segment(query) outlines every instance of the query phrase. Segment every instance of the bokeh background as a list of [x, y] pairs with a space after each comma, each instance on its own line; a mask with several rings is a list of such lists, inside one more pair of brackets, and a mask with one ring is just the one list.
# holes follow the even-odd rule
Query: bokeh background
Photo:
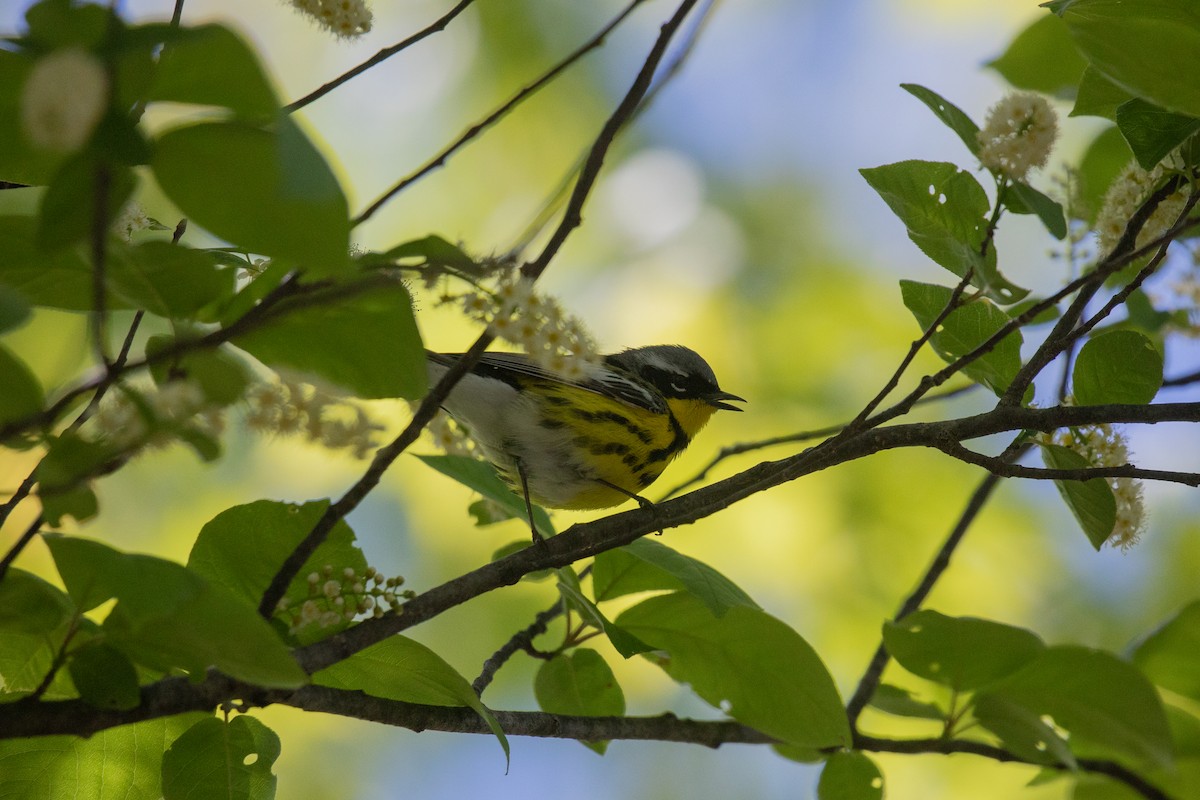
[[[658, 342], [687, 343], [710, 360], [724, 387], [750, 399], [744, 415], [721, 414], [650, 492], [651, 499], [693, 474], [724, 445], [818, 428], [848, 419], [878, 390], [919, 330], [899, 300], [899, 278], [949, 282], [948, 274], [926, 261], [856, 169], [912, 158], [951, 160], [973, 170], [962, 144], [898, 84], [923, 83], [980, 119], [1006, 87], [984, 64], [1041, 12], [1033, 0], [742, 0], [717, 4], [682, 69], [620, 141], [576, 231], [540, 284], [586, 321], [605, 350]], [[880, 625], [914, 584], [982, 475], [935, 452], [889, 452], [761, 494], [694, 526], [668, 532], [662, 542], [715, 565], [813, 644], [848, 695], [877, 643]], [[811, 797], [818, 772], [759, 747], [614, 743], [603, 758], [573, 742], [515, 739], [509, 771], [494, 739], [394, 729], [270, 708], [260, 715], [282, 736], [280, 798], [522, 797], [545, 793], [574, 798]], [[1150, 529], [1133, 550], [1094, 552], [1050, 485], [1007, 482], [978, 520], [928, 606], [1031, 627], [1048, 640], [1122, 649], [1194, 596], [1200, 558], [1197, 491], [1178, 486], [1147, 486]], [[617, 14], [623, 3], [479, 0], [450, 27], [309, 106], [300, 116], [342, 176], [353, 209], [360, 209]], [[436, 232], [476, 254], [504, 253], [517, 244], [627, 87], [673, 2], [650, 0], [596, 52], [355, 232], [358, 245], [376, 249]], [[97, 486], [103, 514], [80, 530], [128, 549], [183, 559], [202, 523], [230, 505], [262, 498], [299, 501], [341, 494], [365, 465], [291, 440], [265, 440], [232, 423], [224, 460], [206, 467], [181, 447], [148, 453]], [[350, 520], [372, 564], [421, 591], [480, 564], [497, 548], [526, 534], [516, 521], [477, 530], [465, 511], [471, 493], [405, 457]], [[293, 100], [442, 15], [450, 0], [374, 0], [375, 30], [354, 41], [337, 41], [276, 0], [186, 0], [184, 23], [222, 21], [255, 42], [284, 99]], [[552, 584], [527, 582], [459, 608], [413, 632], [471, 679], [489, 654], [555, 598]], [[1036, 772], [962, 756], [880, 757], [891, 798], [1010, 797]], [[1066, 268], [1034, 221], [1009, 218], [998, 239], [1002, 270], [1042, 294], [1063, 280]], [[79, 370], [80, 317], [43, 312], [5, 342], [39, 356], [36, 366], [49, 385]], [[621, 677], [631, 713], [719, 716], [649, 666], [596, 644]], [[1197, 469], [1198, 436], [1182, 427], [1134, 431], [1134, 452], [1146, 467]], [[479, 333], [425, 296], [418, 318], [429, 347], [454, 351]], [[532, 708], [533, 660], [518, 655], [483, 698], [494, 708]], [[1064, 135], [1047, 173], [1077, 156], [1097, 128], [1087, 120], [1064, 120]], [[712, 478], [798, 450], [789, 444], [722, 462]], [[128, 0], [117, 5], [132, 19], [166, 19], [169, 0]], [[898, 735], [936, 732], [867, 711], [865, 730]], [[981, 409], [987, 398], [972, 394], [918, 412], [920, 419]], [[0, 486], [16, 485], [32, 462], [0, 453]], [[20, 31], [24, 0], [0, 0], [0, 30]], [[1168, 375], [1193, 371], [1200, 358], [1187, 346], [1168, 361]], [[151, 215], [170, 221], [174, 213], [151, 185], [142, 198]], [[891, 667], [886, 678], [932, 698], [935, 690]], [[401, 405], [378, 404], [371, 410], [395, 428], [404, 419]], [[1062, 797], [1065, 784], [1029, 789], [1024, 798]], [[30, 550], [25, 566], [49, 570], [44, 551]], [[914, 367], [916, 377], [938, 366], [927, 356]], [[171, 113], [159, 113], [148, 124], [170, 125]], [[556, 515], [562, 525], [587, 516]]]

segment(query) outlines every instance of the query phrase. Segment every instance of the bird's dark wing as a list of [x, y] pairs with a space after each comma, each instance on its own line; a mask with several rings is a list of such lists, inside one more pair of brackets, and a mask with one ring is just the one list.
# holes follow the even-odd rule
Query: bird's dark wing
[[[485, 353], [472, 370], [476, 374], [502, 381], [519, 389], [520, 381], [517, 376], [530, 377], [576, 387], [658, 413], [665, 413], [667, 409], [663, 397], [646, 383], [622, 370], [617, 370], [603, 363], [588, 376], [579, 380], [568, 380], [532, 361], [527, 355], [507, 353]], [[429, 353], [429, 358], [436, 363], [449, 366], [456, 362], [462, 354]]]

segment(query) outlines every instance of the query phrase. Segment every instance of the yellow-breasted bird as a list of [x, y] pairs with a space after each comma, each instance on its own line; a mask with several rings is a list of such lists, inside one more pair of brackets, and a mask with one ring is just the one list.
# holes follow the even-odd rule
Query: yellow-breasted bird
[[[542, 506], [567, 509], [596, 509], [614, 506], [632, 498], [646, 505], [639, 493], [656, 480], [670, 461], [683, 451], [717, 409], [742, 411], [726, 401], [744, 399], [721, 389], [710, 366], [695, 351], [679, 345], [657, 345], [630, 349], [607, 356], [586, 368], [583, 378], [569, 381], [543, 368], [524, 355], [488, 353], [465, 375], [441, 406], [468, 429], [486, 457], [515, 491]], [[430, 381], [437, 381], [461, 355], [428, 353]]]

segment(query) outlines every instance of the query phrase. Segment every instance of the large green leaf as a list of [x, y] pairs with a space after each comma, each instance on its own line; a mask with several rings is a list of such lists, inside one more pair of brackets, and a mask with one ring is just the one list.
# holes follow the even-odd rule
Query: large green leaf
[[1173, 749], [1165, 713], [1157, 693], [1143, 674], [1133, 666], [1109, 653], [1078, 646], [1055, 646], [1046, 648], [1022, 669], [978, 695], [1008, 702], [1027, 709], [1039, 718], [1050, 717], [1054, 725], [1070, 732], [1073, 752], [1078, 755], [1094, 755], [1130, 760], [1138, 764], [1165, 766], [1171, 764]]
[[1163, 380], [1163, 356], [1149, 337], [1135, 330], [1115, 330], [1093, 337], [1082, 347], [1074, 365], [1072, 386], [1077, 405], [1125, 404], [1148, 404], [1161, 388]]
[[899, 664], [912, 673], [960, 691], [974, 690], [993, 682], [1019, 669], [1045, 649], [1040, 639], [1030, 631], [987, 620], [967, 617], [949, 617], [932, 610], [919, 610], [898, 621], [884, 623], [883, 638], [888, 651]]
[[145, 98], [149, 101], [167, 101], [227, 107], [240, 116], [250, 118], [270, 118], [279, 110], [279, 104], [253, 50], [238, 35], [223, 26], [211, 24], [181, 31], [163, 50]]
[[382, 641], [334, 665], [314, 673], [312, 677], [316, 684], [361, 692], [382, 698], [421, 704], [472, 708], [481, 716], [498, 739], [507, 756], [509, 752], [508, 742], [493, 714], [483, 704], [469, 682], [441, 657], [425, 646], [407, 637], [396, 635]]
[[315, 277], [345, 273], [349, 267], [349, 222], [347, 201], [331, 168], [293, 120], [281, 116], [269, 129], [238, 121], [204, 122], [172, 130], [159, 137], [151, 164], [160, 186], [191, 220], [227, 241], [246, 250], [290, 262]]
[[[443, 455], [433, 456], [417, 455], [420, 460], [437, 471], [477, 492], [500, 506], [512, 518], [528, 522], [528, 515], [524, 500], [513, 492], [501, 479], [492, 465], [476, 459], [460, 456]], [[533, 523], [543, 537], [553, 536], [556, 532], [548, 514], [541, 507], [533, 505]]]
[[[534, 691], [539, 706], [544, 712], [567, 715], [598, 716], [622, 716], [625, 712], [625, 701], [623, 693], [611, 669], [600, 654], [593, 650], [584, 648], [569, 653], [562, 653], [543, 663], [535, 676]], [[602, 755], [607, 748], [606, 740], [583, 743]]]
[[900, 87], [920, 100], [948, 127], [958, 135], [960, 139], [973, 155], [978, 155], [980, 145], [978, 139], [979, 127], [966, 113], [940, 95], [921, 85], [901, 83]]
[[1055, 10], [1065, 21], [1078, 48], [1097, 69], [1123, 88], [1164, 108], [1193, 116], [1200, 116], [1200, 84], [1193, 71], [1180, 67], [1191, 62], [1200, 50], [1200, 8], [1191, 0], [1139, 0], [1135, 3], [1118, 0], [1070, 0], [1057, 4]]
[[0, 282], [16, 290], [33, 305], [83, 311], [92, 309], [92, 275], [90, 267], [76, 251], [69, 249], [50, 253], [42, 252], [35, 243], [35, 221], [29, 216], [12, 215], [0, 217], [0, 251], [5, 255], [0, 260]]
[[213, 717], [199, 721], [176, 739], [162, 756], [162, 790], [164, 800], [197, 800], [201, 798], [219, 798], [223, 800], [270, 800], [275, 797], [276, 781], [272, 768], [281, 751], [280, 741], [277, 735], [256, 718], [241, 715], [227, 721]]
[[1200, 703], [1200, 669], [1196, 663], [1200, 652], [1200, 601], [1193, 601], [1143, 641], [1134, 651], [1133, 661], [1153, 682]]
[[412, 298], [401, 284], [392, 284], [333, 298], [328, 301], [297, 305], [281, 304], [270, 322], [234, 338], [232, 342], [269, 366], [308, 373], [364, 399], [395, 398], [418, 399], [425, 393], [428, 379], [425, 354], [413, 316]]
[[[979, 298], [950, 313], [929, 340], [933, 348], [947, 363], [952, 363], [976, 349], [1010, 322], [1010, 317], [985, 298]], [[965, 366], [963, 370], [972, 379], [989, 387], [998, 395], [1002, 395], [1020, 369], [1022, 337], [1018, 329], [1003, 338], [989, 351]], [[902, 279], [900, 283], [904, 303], [914, 315], [922, 329], [928, 329], [947, 306], [953, 294], [949, 288]]]
[[711, 566], [649, 539], [640, 539], [628, 545], [601, 553], [595, 559], [593, 570], [593, 582], [594, 594], [598, 602], [637, 592], [656, 590], [685, 590], [698, 598], [718, 617], [734, 606], [758, 607], [751, 597], [743, 590]]
[[[1085, 481], [1072, 481], [1054, 480], [1061, 495], [1095, 549], [1099, 550], [1111, 534], [1116, 523], [1116, 500], [1109, 485], [1104, 478], [1095, 478]], [[1041, 448], [1044, 461], [1047, 467], [1053, 469], [1084, 469], [1094, 466], [1081, 455], [1068, 448], [1051, 444], [1043, 444]]]
[[1121, 132], [1141, 166], [1147, 170], [1151, 170], [1170, 153], [1200, 128], [1200, 118], [1172, 112], [1139, 98], [1134, 98], [1120, 105], [1116, 111], [1116, 122]]
[[22, 89], [34, 63], [33, 59], [24, 54], [0, 48], [0, 180], [31, 185], [44, 185], [48, 183], [63, 161], [65, 155], [34, 147], [23, 132], [21, 124], [22, 115], [20, 110]]
[[13, 800], [39, 798], [105, 800], [158, 800], [163, 796], [161, 774], [163, 755], [168, 745], [185, 730], [207, 716], [201, 713], [191, 713], [107, 729], [88, 737], [58, 736], [0, 740], [0, 797]]
[[838, 751], [829, 757], [822, 770], [817, 789], [817, 800], [882, 800], [884, 793], [883, 777], [875, 763], [865, 754], [859, 751]]
[[688, 684], [699, 696], [737, 720], [787, 744], [813, 748], [847, 746], [850, 742], [849, 724], [835, 685], [817, 654], [793, 629], [759, 609], [743, 606], [731, 608], [721, 618], [714, 615], [697, 597], [681, 592], [651, 598], [623, 612], [615, 623], [656, 649], [647, 655], [678, 682]]
[[34, 414], [41, 410], [44, 402], [44, 393], [36, 377], [26, 364], [6, 347], [0, 343], [0, 385], [3, 389], [0, 393], [0, 426], [21, 420]]
[[999, 736], [1005, 747], [1025, 759], [1033, 763], [1076, 768], [1077, 762], [1067, 742], [1054, 727], [1047, 723], [1039, 713], [1026, 706], [1004, 697], [985, 694], [975, 700], [973, 707], [974, 717], [983, 727]]
[[135, 667], [126, 656], [116, 648], [103, 643], [97, 642], [74, 650], [68, 663], [70, 677], [81, 698], [92, 705], [101, 708], [125, 710], [137, 707], [141, 701], [138, 677]]
[[193, 249], [162, 241], [150, 241], [131, 247], [113, 249], [114, 258], [109, 270], [110, 289], [130, 305], [167, 318], [192, 318], [203, 308], [231, 297], [235, 288], [234, 270], [222, 268], [212, 253]]
[[178, 666], [197, 674], [211, 666], [235, 678], [263, 686], [296, 687], [307, 683], [307, 677], [270, 626], [256, 614], [254, 605], [242, 601], [226, 588], [209, 582], [179, 564], [150, 556], [122, 553], [99, 542], [55, 535], [46, 540], [69, 595], [80, 609], [87, 610], [113, 597], [119, 601], [102, 623], [109, 642], [138, 663], [162, 671]]
[[1095, 67], [1089, 65], [1082, 76], [1075, 104], [1069, 116], [1096, 116], [1105, 118], [1115, 122], [1118, 107], [1133, 98], [1129, 92], [1114, 83]]
[[932, 260], [960, 277], [972, 270], [972, 283], [1005, 305], [1022, 299], [1028, 292], [1003, 278], [996, 268], [995, 244], [987, 240], [987, 216], [990, 206], [986, 193], [973, 176], [951, 163], [912, 160], [859, 171], [906, 226], [909, 237]]
[[0, 630], [24, 633], [46, 633], [54, 630], [64, 623], [72, 612], [72, 605], [68, 597], [51, 584], [29, 572], [10, 566], [0, 584]]
[[1003, 54], [986, 65], [998, 71], [1012, 86], [1045, 94], [1069, 97], [1073, 95], [1087, 64], [1075, 48], [1067, 28], [1061, 18], [1053, 15], [1046, 15], [1040, 17], [1016, 36]]

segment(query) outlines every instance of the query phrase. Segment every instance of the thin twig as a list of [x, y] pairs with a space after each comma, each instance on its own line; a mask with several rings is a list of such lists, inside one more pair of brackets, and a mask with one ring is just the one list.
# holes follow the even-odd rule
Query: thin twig
[[[14, 544], [0, 561], [0, 581], [4, 578], [9, 567], [20, 553], [39, 532], [44, 520], [43, 515], [39, 513], [19, 539]], [[32, 478], [26, 480], [32, 485]]]
[[534, 81], [520, 90], [508, 100], [465, 131], [452, 143], [415, 171], [396, 183], [352, 220], [355, 227], [369, 219], [394, 197], [411, 185], [444, 164], [451, 155], [503, 118], [518, 105], [552, 81], [586, 54], [602, 45], [608, 34], [624, 20], [633, 10], [646, 0], [632, 0], [632, 2], [592, 38]]
[[1129, 464], [1119, 466], [1093, 467], [1074, 469], [1060, 469], [1040, 468], [1006, 463], [1001, 459], [976, 452], [956, 442], [945, 442], [931, 445], [948, 455], [963, 462], [982, 467], [993, 474], [1003, 477], [1018, 477], [1028, 479], [1082, 481], [1101, 478], [1129, 478], [1182, 484], [1194, 487], [1200, 486], [1200, 473], [1142, 469]]
[[106, 165], [96, 168], [94, 179], [94, 187], [92, 200], [94, 205], [90, 235], [90, 249], [92, 260], [92, 307], [90, 317], [94, 351], [97, 359], [106, 375], [111, 367], [108, 355], [107, 330], [107, 282], [106, 277], [107, 255], [107, 241], [109, 222], [107, 210], [111, 185], [111, 174]]
[[548, 624], [563, 613], [564, 603], [561, 597], [551, 606], [537, 614], [531, 624], [513, 636], [489, 658], [484, 662], [480, 675], [474, 680], [472, 687], [477, 695], [481, 695], [491, 682], [498, 671], [515, 653], [532, 649], [532, 640], [547, 631]]
[[[429, 26], [391, 46], [383, 49], [370, 58], [305, 96], [284, 107], [286, 113], [293, 113], [320, 98], [364, 72], [433, 34], [444, 30], [454, 18], [471, 5], [474, 0], [461, 0], [453, 8]], [[177, 0], [181, 6], [184, 0]]]

